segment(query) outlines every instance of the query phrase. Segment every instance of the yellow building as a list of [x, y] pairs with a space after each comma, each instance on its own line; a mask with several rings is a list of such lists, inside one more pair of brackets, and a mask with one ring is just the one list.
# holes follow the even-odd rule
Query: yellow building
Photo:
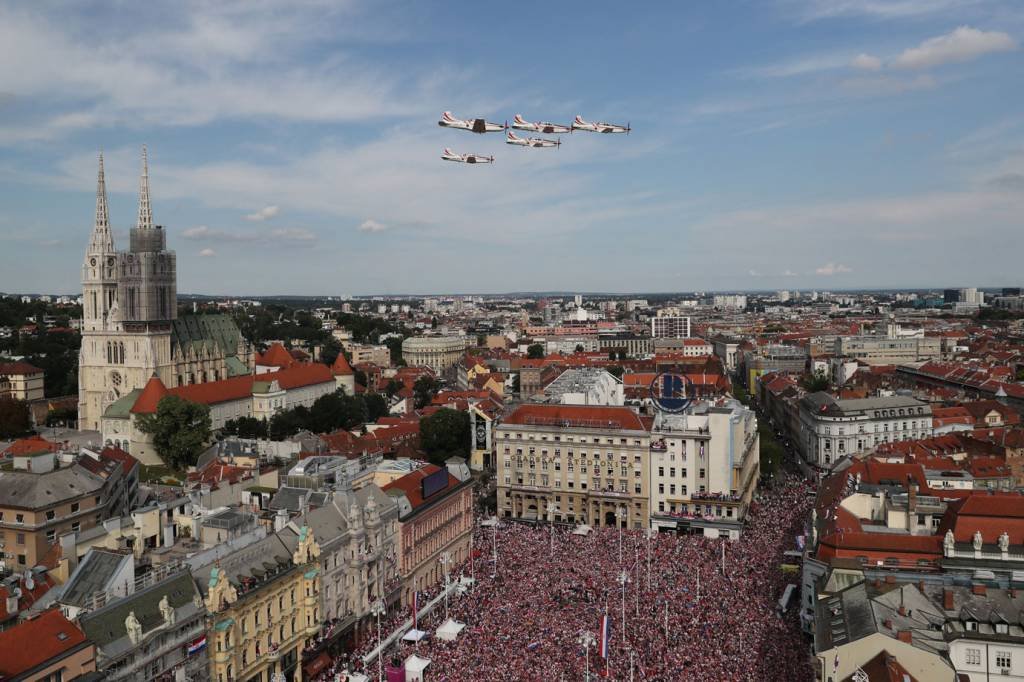
[[285, 680], [298, 682], [303, 679], [302, 654], [308, 643], [320, 630], [321, 616], [319, 611], [321, 578], [318, 560], [320, 549], [308, 527], [303, 526], [298, 534], [272, 535], [242, 548], [211, 565], [200, 569], [194, 574], [210, 615], [207, 627], [207, 641], [211, 682], [269, 682], [274, 674], [282, 672]]
[[548, 519], [548, 504], [555, 505], [550, 517], [553, 521], [584, 523], [595, 527], [616, 526], [642, 528], [648, 526], [650, 438], [649, 432], [637, 414], [627, 407], [584, 406], [553, 404], [522, 404], [496, 428], [497, 509], [500, 516], [534, 521]]

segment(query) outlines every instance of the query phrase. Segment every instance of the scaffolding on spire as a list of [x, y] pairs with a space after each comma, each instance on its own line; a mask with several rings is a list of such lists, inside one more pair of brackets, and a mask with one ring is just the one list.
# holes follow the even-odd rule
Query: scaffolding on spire
[[148, 166], [147, 147], [143, 144], [142, 151], [142, 173], [140, 181], [139, 206], [137, 225], [137, 229], [151, 229], [154, 227], [150, 202], [149, 189]]

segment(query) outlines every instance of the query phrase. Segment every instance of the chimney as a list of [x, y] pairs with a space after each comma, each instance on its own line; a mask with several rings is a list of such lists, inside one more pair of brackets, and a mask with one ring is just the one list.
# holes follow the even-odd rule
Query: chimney
[[897, 637], [899, 641], [909, 644], [912, 643], [912, 632], [909, 630], [902, 630], [897, 633]]
[[982, 596], [986, 595], [986, 585], [979, 583], [977, 584], [973, 584], [971, 590], [974, 595]]

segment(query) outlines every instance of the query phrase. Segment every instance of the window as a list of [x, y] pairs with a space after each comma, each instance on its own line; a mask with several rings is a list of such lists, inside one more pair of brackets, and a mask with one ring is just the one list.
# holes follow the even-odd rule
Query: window
[[55, 529], [51, 529], [46, 532], [46, 538], [47, 542], [52, 544], [55, 540]]
[[48, 510], [46, 513], [46, 520], [53, 520], [55, 517], [55, 511], [53, 510]]
[[77, 502], [71, 504], [71, 513], [76, 513], [79, 511], [80, 507], [79, 503]]
[[78, 522], [74, 522], [71, 527], [72, 531], [76, 533], [80, 531], [80, 525], [82, 525]]
[[19, 545], [24, 545], [25, 543], [25, 534], [23, 533], [17, 533], [16, 536], [16, 543]]
[[23, 524], [24, 522], [24, 515], [22, 514], [16, 514], [15, 521], [15, 522], [19, 524]]
[[968, 648], [965, 651], [965, 660], [967, 665], [981, 665], [981, 653], [980, 649]]
[[1011, 652], [1007, 651], [1002, 651], [996, 650], [996, 668], [1004, 668], [1008, 669], [1012, 667], [1011, 662]]

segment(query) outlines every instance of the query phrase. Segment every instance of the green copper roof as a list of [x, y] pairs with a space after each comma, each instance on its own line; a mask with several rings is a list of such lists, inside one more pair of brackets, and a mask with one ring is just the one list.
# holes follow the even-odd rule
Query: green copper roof
[[143, 389], [135, 389], [108, 406], [104, 411], [103, 416], [107, 418], [129, 419], [130, 415], [130, 411]]
[[252, 390], [253, 394], [260, 394], [269, 392], [271, 382], [263, 381], [254, 381], [252, 386]]
[[251, 374], [249, 369], [236, 355], [232, 355], [227, 358], [225, 363], [226, 365], [228, 376], [231, 377]]
[[231, 627], [234, 623], [234, 618], [227, 618], [217, 622], [214, 627], [218, 631], [224, 631]]
[[218, 355], [236, 356], [241, 338], [240, 331], [231, 317], [226, 315], [189, 315], [180, 317], [173, 321], [172, 332], [172, 345], [180, 348], [182, 352], [192, 351], [199, 352], [207, 348]]
[[191, 603], [197, 594], [195, 585], [189, 573], [183, 572], [171, 578], [111, 603], [106, 606], [81, 617], [80, 625], [88, 637], [99, 646], [103, 647], [127, 635], [125, 621], [129, 612], [133, 612], [141, 624], [144, 633], [163, 626], [164, 620], [159, 608], [160, 601], [165, 595], [172, 607], [179, 608]]

